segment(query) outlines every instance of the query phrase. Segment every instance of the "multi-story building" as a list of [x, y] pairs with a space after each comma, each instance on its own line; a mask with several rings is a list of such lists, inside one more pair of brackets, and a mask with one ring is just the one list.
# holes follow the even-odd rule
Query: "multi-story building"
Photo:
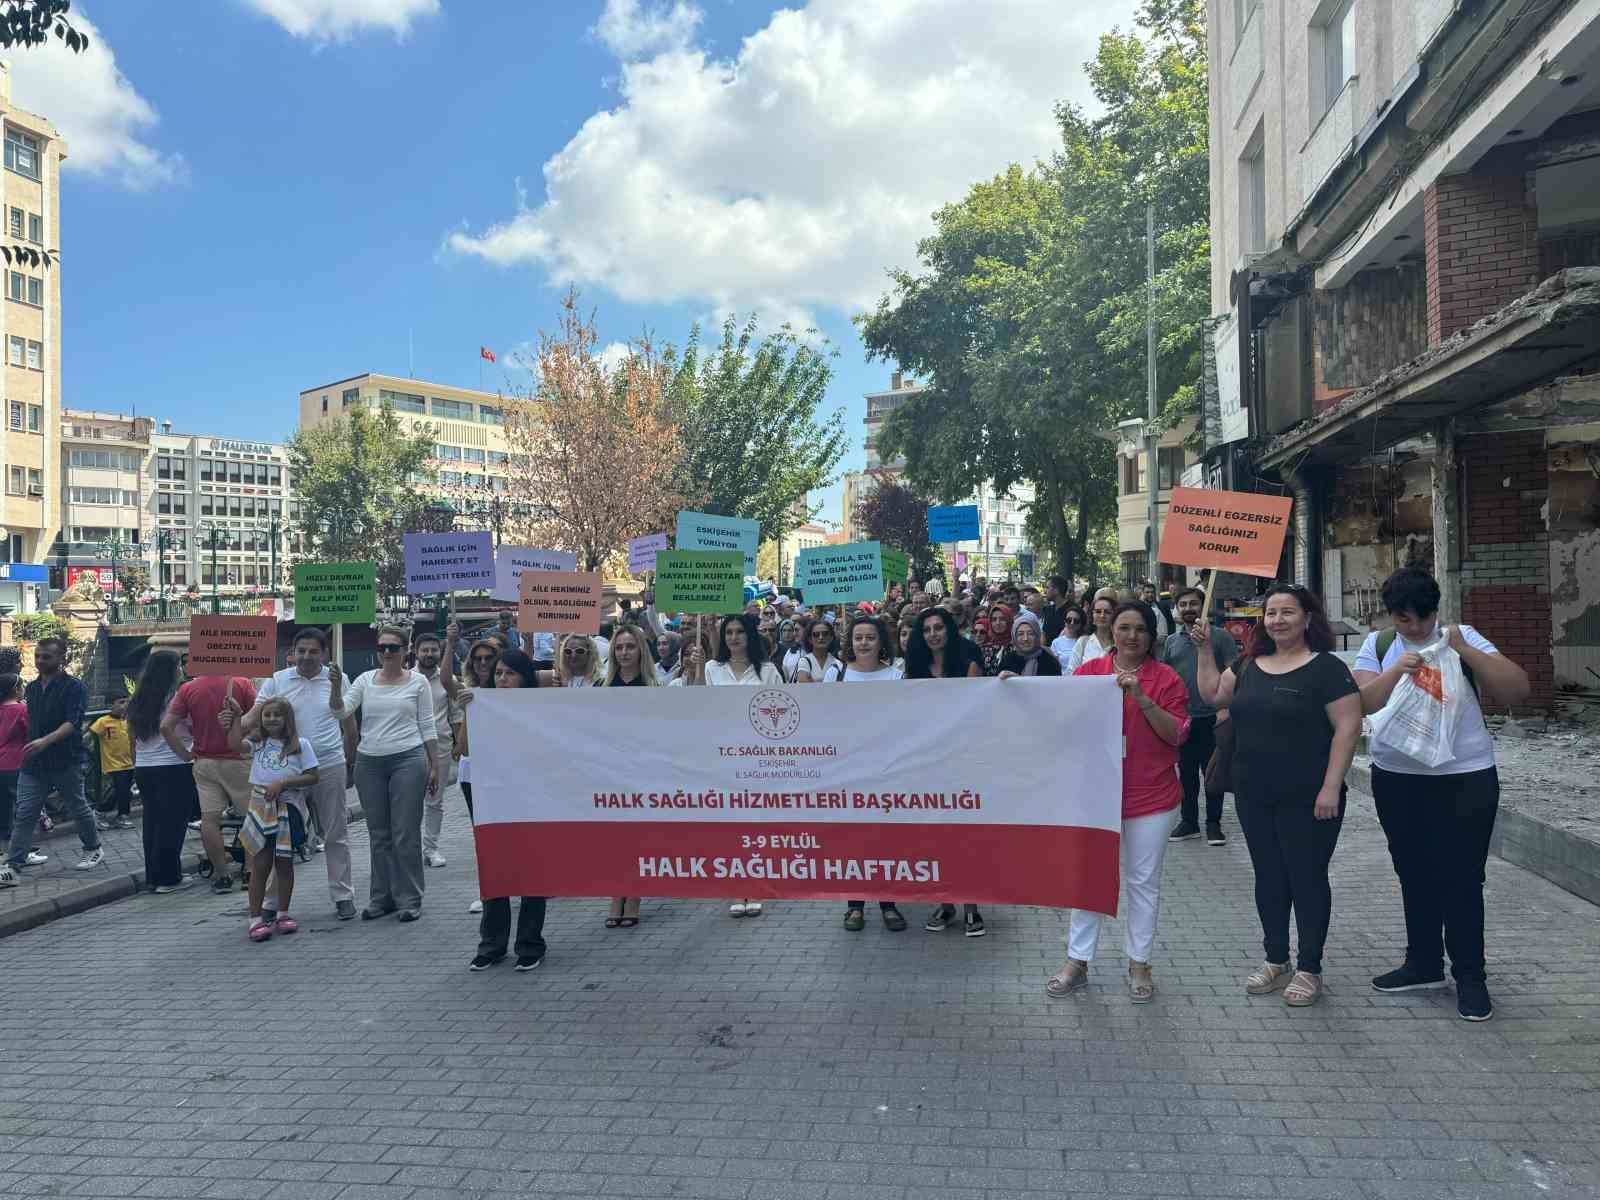
[[[8, 71], [0, 63], [0, 122], [3, 126], [4, 171], [0, 171], [0, 220], [11, 261], [0, 265], [4, 280], [4, 302], [0, 304], [0, 343], [5, 349], [4, 491], [0, 495], [0, 563], [43, 565], [58, 522], [59, 481], [53, 474], [59, 461], [57, 412], [60, 404], [61, 266], [55, 255], [60, 244], [59, 169], [68, 152], [58, 130], [45, 118], [12, 105]], [[26, 605], [28, 598], [19, 594], [15, 601]]]
[[[1149, 560], [1148, 455], [1143, 437], [1144, 422], [1135, 419], [1116, 430], [1118, 489], [1118, 536], [1123, 578], [1129, 585], [1150, 578], [1163, 588], [1187, 582], [1184, 569], [1157, 562], [1153, 571]], [[1171, 489], [1184, 483], [1184, 472], [1198, 463], [1198, 456], [1184, 447], [1187, 440], [1194, 434], [1196, 423], [1190, 419], [1164, 432], [1158, 444], [1157, 530], [1164, 528]]]
[[1549, 705], [1558, 685], [1591, 686], [1600, 657], [1600, 478], [1600, 179], [1600, 14], [1593, 2], [1507, 0], [1209, 0], [1211, 209], [1213, 323], [1204, 414], [1209, 484], [1290, 493], [1296, 503], [1281, 572], [1322, 594], [1331, 614], [1361, 629], [1386, 622], [1376, 587], [1396, 565], [1428, 565], [1441, 583], [1443, 620], [1471, 622], [1530, 671], [1536, 704]]
[[351, 407], [376, 409], [386, 402], [391, 404], [405, 427], [413, 433], [425, 433], [433, 438], [437, 482], [424, 488], [459, 506], [469, 506], [508, 491], [508, 447], [504, 433], [504, 398], [498, 394], [458, 388], [406, 378], [366, 373], [299, 393], [299, 422], [304, 429], [336, 418]]
[[822, 525], [808, 521], [785, 534], [780, 544], [778, 563], [778, 586], [787, 587], [793, 583], [795, 565], [801, 553], [805, 550], [830, 544], [830, 531]]
[[[177, 589], [196, 584], [204, 591], [235, 592], [281, 588], [289, 582], [292, 557], [297, 550], [291, 477], [286, 448], [283, 444], [171, 432], [171, 422], [162, 422], [162, 431], [154, 435], [147, 476], [146, 524], [152, 556], [159, 549], [168, 585]], [[159, 581], [159, 569], [152, 567], [152, 582]]]
[[149, 461], [155, 419], [94, 411], [63, 409], [60, 416], [61, 455], [58, 472], [61, 521], [50, 556], [52, 582], [58, 587], [72, 587], [85, 574], [92, 574], [109, 594], [113, 588], [114, 567], [125, 555], [147, 560], [146, 540], [153, 527], [146, 514], [149, 486]]
[[[1008, 560], [1016, 560], [1018, 568], [1024, 568], [1033, 555], [1023, 528], [1028, 505], [1036, 499], [1033, 485], [1024, 482], [1013, 486], [1005, 496], [997, 493], [991, 484], [985, 483], [972, 495], [959, 502], [978, 506], [980, 518], [980, 536], [976, 541], [957, 543], [945, 548], [954, 552], [953, 565], [958, 576], [998, 579], [1006, 576]], [[899, 370], [893, 373], [890, 390], [866, 394], [865, 433], [866, 471], [847, 474], [844, 478], [842, 525], [846, 542], [865, 537], [855, 523], [856, 506], [868, 494], [880, 474], [898, 475], [905, 467], [904, 458], [885, 463], [877, 447], [877, 437], [889, 415], [910, 398], [926, 389]]]

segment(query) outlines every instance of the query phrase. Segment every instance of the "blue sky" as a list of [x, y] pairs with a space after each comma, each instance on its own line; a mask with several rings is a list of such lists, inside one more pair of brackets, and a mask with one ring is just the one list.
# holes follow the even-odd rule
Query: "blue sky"
[[[555, 322], [560, 291], [579, 285], [608, 343], [649, 331], [669, 342], [732, 311], [817, 326], [841, 350], [829, 404], [844, 409], [854, 445], [845, 467], [860, 465], [861, 393], [885, 386], [891, 367], [867, 363], [849, 317], [874, 302], [890, 266], [911, 264], [931, 211], [979, 179], [1052, 150], [1054, 102], [1089, 100], [1081, 69], [1102, 30], [1130, 23], [1134, 0], [1081, 5], [1060, 0], [797, 0], [787, 9], [759, 0], [575, 0], [562, 4], [496, 0], [80, 0], [73, 8], [95, 31], [94, 50], [75, 59], [58, 50], [12, 53], [14, 102], [55, 119], [70, 147], [62, 201], [63, 399], [70, 406], [155, 415], [189, 431], [278, 440], [293, 430], [297, 391], [367, 370], [408, 374], [408, 338], [418, 378], [477, 387], [480, 343], [502, 356], [482, 377], [489, 388], [526, 382], [507, 360]], [[837, 487], [816, 498], [837, 521]]]

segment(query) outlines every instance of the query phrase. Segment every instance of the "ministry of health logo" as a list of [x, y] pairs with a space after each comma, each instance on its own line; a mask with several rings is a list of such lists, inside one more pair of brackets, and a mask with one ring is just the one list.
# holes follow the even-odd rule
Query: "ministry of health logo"
[[754, 731], [769, 740], [780, 741], [792, 735], [800, 724], [800, 708], [794, 698], [784, 690], [762, 689], [755, 694], [749, 706], [749, 719]]

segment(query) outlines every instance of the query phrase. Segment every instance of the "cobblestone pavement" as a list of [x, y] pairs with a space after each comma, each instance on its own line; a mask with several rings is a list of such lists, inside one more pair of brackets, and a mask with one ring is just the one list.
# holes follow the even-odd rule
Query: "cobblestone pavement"
[[464, 813], [454, 812], [421, 923], [334, 921], [320, 859], [301, 869], [301, 934], [248, 944], [239, 896], [134, 897], [0, 942], [5, 1089], [0, 1092], [0, 1195], [374, 1200], [535, 1195], [725, 1197], [741, 1200], [989, 1200], [1094, 1196], [1281, 1196], [1312, 1200], [1600, 1196], [1600, 933], [1594, 908], [1521, 869], [1491, 860], [1488, 897], [1495, 1020], [1480, 1026], [1458, 1021], [1450, 992], [1379, 997], [1367, 979], [1398, 962], [1399, 901], [1369, 802], [1354, 798], [1335, 866], [1336, 905], [1324, 1004], [1306, 1011], [1242, 994], [1241, 979], [1260, 956], [1244, 845], [1177, 844], [1168, 856], [1153, 1005], [1132, 1008], [1121, 989], [1120, 937], [1108, 929], [1089, 993], [1052, 1002], [1040, 986], [1061, 959], [1061, 912], [994, 908], [985, 940], [921, 932], [885, 933], [870, 907], [865, 934], [843, 932], [841, 905], [781, 903], [742, 923], [705, 902], [647, 901], [639, 929], [603, 931], [603, 900], [553, 903], [548, 961], [532, 975], [464, 970], [475, 944], [471, 851]]
[[[84, 857], [74, 821], [64, 819], [48, 833], [36, 834], [34, 848], [50, 856], [46, 863], [19, 871], [17, 886], [0, 889], [0, 914], [47, 900], [59, 900], [96, 884], [102, 884], [114, 878], [143, 874], [142, 832], [140, 828], [99, 830], [98, 835], [106, 857], [103, 865], [86, 871], [76, 871], [73, 865]], [[189, 870], [202, 852], [198, 832], [189, 832], [182, 851], [185, 868]], [[136, 809], [134, 820], [140, 821], [140, 814]]]

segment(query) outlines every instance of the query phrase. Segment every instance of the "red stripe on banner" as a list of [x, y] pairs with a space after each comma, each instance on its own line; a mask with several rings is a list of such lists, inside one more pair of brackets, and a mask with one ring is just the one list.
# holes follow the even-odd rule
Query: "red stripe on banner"
[[[1057, 826], [894, 824], [881, 823], [744, 825], [734, 822], [641, 821], [637, 822], [509, 822], [479, 826], [475, 832], [482, 896], [636, 896], [696, 898], [917, 900], [1057, 906], [1115, 914], [1119, 885], [1119, 834], [1110, 830]], [[856, 864], [848, 878], [845, 865], [829, 872], [826, 864]], [[758, 878], [748, 868], [758, 862]]]

